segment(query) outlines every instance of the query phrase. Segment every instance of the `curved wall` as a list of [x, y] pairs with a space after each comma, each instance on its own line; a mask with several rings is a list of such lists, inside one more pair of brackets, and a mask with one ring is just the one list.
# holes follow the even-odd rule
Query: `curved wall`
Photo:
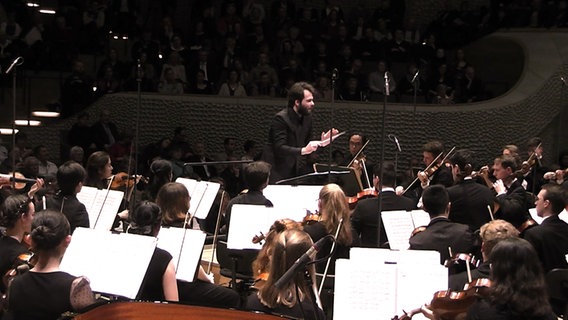
[[[475, 104], [449, 106], [389, 104], [383, 119], [383, 104], [357, 103], [317, 103], [314, 115], [314, 133], [320, 132], [332, 125], [342, 131], [361, 131], [371, 139], [367, 153], [375, 162], [380, 158], [381, 143], [381, 126], [384, 118], [385, 134], [395, 134], [401, 143], [402, 151], [399, 155], [399, 167], [406, 168], [411, 157], [421, 159], [421, 145], [431, 139], [441, 139], [447, 147], [469, 148], [477, 152], [480, 164], [489, 164], [504, 144], [515, 143], [522, 147], [527, 139], [537, 135], [543, 137], [548, 161], [555, 161], [552, 151], [567, 143], [559, 141], [559, 128], [565, 92], [559, 77], [566, 74], [567, 68], [565, 57], [567, 33], [532, 33], [501, 33], [490, 36], [513, 38], [524, 46], [527, 58], [522, 78], [514, 88], [499, 98]], [[144, 146], [165, 136], [172, 136], [175, 126], [186, 126], [190, 131], [190, 142], [207, 141], [207, 152], [213, 154], [222, 151], [222, 142], [225, 137], [236, 137], [239, 146], [249, 138], [265, 144], [271, 116], [286, 105], [285, 99], [242, 99], [200, 96], [168, 96], [150, 94], [141, 96], [140, 117], [140, 145]], [[137, 104], [137, 94], [122, 93], [103, 97], [88, 110], [93, 120], [100, 109], [107, 108], [113, 112], [113, 120], [121, 130], [133, 130], [136, 124]], [[58, 121], [46, 127], [26, 129], [30, 141], [44, 141], [57, 154], [61, 132], [71, 127], [73, 119]], [[386, 160], [395, 160], [395, 144], [386, 138], [384, 155]], [[347, 150], [347, 138], [339, 138], [335, 147]], [[327, 147], [321, 156], [321, 161], [326, 161]]]

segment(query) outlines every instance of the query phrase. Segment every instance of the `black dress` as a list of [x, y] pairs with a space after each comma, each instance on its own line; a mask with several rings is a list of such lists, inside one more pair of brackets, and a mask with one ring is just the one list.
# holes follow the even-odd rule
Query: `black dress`
[[[20, 254], [28, 253], [28, 250], [25, 245], [24, 245], [17, 240], [11, 237], [7, 236], [0, 236], [0, 275], [5, 275], [9, 270], [13, 268], [16, 260]], [[6, 289], [3, 281], [0, 281], [0, 292], [6, 293]]]
[[317, 308], [318, 317], [316, 318], [314, 311], [314, 304], [309, 300], [305, 300], [300, 303], [298, 303], [291, 308], [281, 305], [274, 308], [270, 308], [262, 304], [259, 299], [257, 293], [252, 293], [254, 294], [249, 295], [246, 301], [244, 309], [252, 311], [258, 311], [270, 314], [272, 314], [288, 316], [300, 319], [313, 320], [322, 320], [326, 319], [324, 312], [319, 308]]
[[154, 301], [161, 301], [165, 300], [165, 295], [163, 289], [163, 283], [162, 281], [163, 275], [169, 263], [172, 259], [172, 255], [164, 250], [156, 247], [151, 259], [142, 284], [138, 297], [143, 300]]

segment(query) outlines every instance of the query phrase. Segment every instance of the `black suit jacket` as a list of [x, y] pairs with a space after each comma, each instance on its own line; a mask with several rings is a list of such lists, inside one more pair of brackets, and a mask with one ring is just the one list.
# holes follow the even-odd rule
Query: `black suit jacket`
[[[377, 241], [379, 224], [380, 226], [380, 246], [383, 246], [387, 241], [386, 233], [378, 212], [380, 199], [378, 198], [371, 198], [358, 201], [358, 202], [351, 217], [352, 226], [360, 238], [362, 247], [379, 247]], [[414, 200], [404, 197], [398, 196], [392, 191], [386, 191], [382, 193], [382, 211], [406, 210], [407, 211], [415, 209]]]
[[488, 204], [492, 209], [494, 201], [494, 193], [487, 187], [478, 183], [471, 179], [467, 179], [447, 189], [450, 198], [451, 206], [449, 217], [451, 221], [468, 225], [474, 231], [479, 229], [484, 224], [490, 221], [491, 217], [488, 210]]
[[444, 187], [449, 187], [453, 185], [454, 183], [453, 176], [450, 168], [445, 165], [441, 165], [434, 173], [430, 181], [430, 185], [440, 184], [446, 186]]
[[[111, 146], [109, 138], [105, 129], [103, 125], [100, 121], [94, 124], [91, 128], [92, 139], [96, 146], [98, 150], [105, 150], [105, 145]], [[110, 121], [107, 125], [115, 141], [113, 142], [119, 141], [119, 135], [118, 130], [115, 124]]]
[[60, 212], [64, 214], [67, 218], [69, 222], [70, 226], [70, 231], [72, 234], [76, 227], [82, 227], [89, 228], [90, 224], [89, 221], [89, 217], [85, 205], [78, 200], [75, 195], [63, 196], [57, 193], [57, 195], [48, 197], [46, 200], [46, 208]]
[[302, 172], [305, 165], [304, 159], [301, 155], [301, 149], [310, 141], [312, 134], [312, 119], [310, 115], [299, 117], [291, 107], [287, 107], [276, 114], [272, 121], [269, 133], [269, 140], [270, 150], [264, 151], [272, 154], [264, 158], [272, 164], [271, 182], [280, 180], [297, 176]]
[[[194, 165], [196, 166], [192, 166], [194, 173], [198, 175], [199, 176], [201, 180], [207, 181], [212, 178], [218, 176], [218, 173], [216, 167], [212, 165], [207, 165], [207, 169], [209, 173], [209, 176], [208, 176], [204, 165]], [[197, 155], [195, 155], [188, 158], [188, 162], [201, 162], [201, 157]], [[213, 159], [206, 157], [205, 158], [205, 162], [210, 162], [214, 161]]]
[[524, 238], [532, 244], [536, 250], [543, 266], [544, 271], [547, 272], [555, 268], [568, 268], [568, 264], [566, 260], [566, 256], [568, 253], [568, 224], [559, 218], [558, 215], [552, 215], [543, 221], [541, 225], [527, 229], [524, 234]]
[[410, 249], [419, 250], [434, 250], [439, 252], [441, 257], [441, 265], [450, 257], [448, 248], [451, 248], [452, 253], [467, 253], [472, 251], [475, 243], [475, 237], [467, 225], [451, 222], [448, 218], [442, 217], [435, 217], [430, 222], [424, 231], [418, 233], [409, 239]]
[[515, 180], [507, 190], [507, 194], [502, 194], [495, 197], [495, 203], [500, 207], [494, 215], [496, 219], [503, 219], [509, 222], [518, 228], [520, 226], [530, 217], [528, 209], [529, 205], [526, 192], [518, 180]]

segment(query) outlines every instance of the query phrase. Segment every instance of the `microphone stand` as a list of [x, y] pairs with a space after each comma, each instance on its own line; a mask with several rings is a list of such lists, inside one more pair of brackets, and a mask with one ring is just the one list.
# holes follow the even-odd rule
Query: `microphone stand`
[[[306, 281], [307, 292], [308, 290], [310, 294], [310, 299], [312, 303], [314, 312], [314, 316], [316, 320], [320, 320], [321, 319], [318, 310], [320, 307], [317, 302], [318, 301], [315, 293], [313, 285], [314, 285], [313, 280], [309, 271], [308, 267], [305, 267], [303, 273], [304, 271], [304, 277]], [[299, 300], [297, 303], [301, 303]]]
[[384, 169], [383, 162], [384, 164], [385, 137], [386, 113], [388, 96], [390, 95], [389, 86], [389, 79], [388, 72], [385, 72], [384, 76], [385, 84], [385, 92], [384, 96], [382, 117], [381, 124], [381, 152], [380, 163], [381, 169], [380, 173], [378, 191], [379, 191], [378, 198], [378, 210], [377, 247], [381, 246], [380, 240], [381, 238], [382, 212], [382, 202], [383, 194], [382, 189], [383, 183]]
[[330, 130], [329, 143], [330, 149], [329, 147], [328, 166], [328, 183], [331, 183], [331, 177], [332, 155], [333, 155], [332, 151], [331, 144], [333, 140], [333, 126], [334, 114], [335, 94], [335, 90], [338, 70], [334, 68], [332, 75], [332, 95], [331, 99], [330, 116]]
[[[139, 125], [140, 121], [139, 121], [141, 105], [141, 90], [142, 74], [141, 61], [139, 58], [137, 61], [137, 98], [135, 128], [134, 151], [134, 175], [138, 174], [138, 157], [139, 135]], [[133, 204], [136, 204], [136, 192], [134, 192], [134, 197], [132, 201]], [[137, 183], [132, 186], [135, 188]], [[131, 152], [132, 150], [132, 144], [131, 146]], [[137, 180], [134, 181], [137, 182]]]
[[[16, 104], [17, 72], [17, 67], [23, 63], [23, 59], [21, 57], [17, 57], [12, 64], [5, 73], [7, 74], [12, 71], [12, 129], [12, 157], [11, 161], [12, 167], [12, 178], [15, 179], [16, 167], [16, 160], [14, 156], [14, 150], [16, 146], [16, 129], [15, 125], [16, 115]], [[18, 64], [18, 60], [20, 61]]]

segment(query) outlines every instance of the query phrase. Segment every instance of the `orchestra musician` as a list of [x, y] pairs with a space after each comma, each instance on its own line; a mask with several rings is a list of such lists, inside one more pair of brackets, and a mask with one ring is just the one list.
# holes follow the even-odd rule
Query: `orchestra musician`
[[147, 184], [142, 196], [143, 199], [151, 201], [155, 201], [160, 188], [167, 183], [172, 181], [173, 177], [173, 170], [171, 162], [167, 160], [162, 159], [158, 159], [153, 161], [150, 165], [150, 171], [148, 184]]
[[[385, 230], [382, 221], [380, 213], [378, 213], [379, 203], [382, 200], [381, 209], [383, 211], [401, 210], [408, 211], [416, 208], [413, 200], [403, 196], [396, 195], [394, 188], [395, 187], [396, 175], [393, 162], [384, 162], [383, 166], [375, 166], [373, 177], [374, 190], [378, 190], [379, 185], [383, 185], [379, 197], [375, 197], [359, 200], [351, 216], [351, 221], [353, 228], [360, 238], [361, 246], [366, 247], [389, 247]], [[377, 242], [379, 225], [380, 227], [380, 241]], [[381, 169], [383, 178], [382, 184], [380, 183]]]
[[454, 252], [471, 252], [475, 244], [475, 237], [467, 225], [453, 222], [448, 219], [451, 205], [448, 193], [446, 189], [443, 185], [432, 185], [425, 189], [422, 196], [423, 208], [429, 215], [431, 220], [424, 231], [417, 233], [409, 239], [410, 249], [417, 250], [434, 250], [440, 252], [440, 261], [442, 265], [451, 255], [449, 248]]
[[527, 151], [528, 159], [534, 158], [534, 164], [530, 168], [524, 175], [523, 185], [527, 191], [537, 195], [545, 182], [544, 178], [544, 174], [548, 170], [543, 165], [542, 161], [543, 155], [544, 150], [542, 144], [542, 139], [538, 137], [531, 137], [527, 142]]
[[494, 202], [494, 196], [491, 190], [486, 186], [478, 183], [472, 177], [472, 171], [475, 165], [474, 160], [474, 153], [468, 149], [460, 149], [451, 155], [449, 160], [455, 184], [447, 189], [450, 198], [451, 206], [449, 217], [451, 221], [468, 225], [472, 231], [479, 230], [480, 227], [491, 220], [491, 216], [487, 206], [492, 207]]
[[[179, 301], [177, 281], [176, 283], [176, 273], [172, 255], [168, 252], [156, 246], [144, 277], [143, 284], [140, 290], [138, 298], [143, 300], [152, 301]], [[127, 233], [151, 236], [156, 237], [160, 231], [162, 216], [162, 211], [157, 204], [147, 201], [143, 201], [136, 204], [130, 215], [130, 223]]]
[[428, 167], [437, 168], [433, 173], [419, 172], [418, 176], [420, 180], [422, 189], [424, 189], [430, 185], [440, 184], [446, 187], [452, 186], [454, 182], [451, 171], [442, 161], [442, 157], [438, 158], [437, 162], [433, 164], [434, 159], [444, 152], [444, 146], [440, 141], [434, 140], [426, 143], [423, 147], [423, 163]]
[[[342, 166], [346, 166], [351, 164], [360, 180], [364, 189], [371, 188], [374, 188], [366, 183], [367, 179], [364, 175], [366, 171], [369, 181], [372, 181], [373, 164], [372, 163], [362, 150], [363, 146], [368, 142], [367, 138], [363, 134], [359, 133], [352, 133], [349, 138], [348, 144], [348, 148], [349, 152], [340, 164]], [[362, 168], [364, 164], [365, 169]]]
[[500, 219], [493, 220], [481, 226], [479, 235], [481, 239], [481, 250], [483, 261], [479, 266], [471, 271], [471, 281], [468, 277], [467, 271], [460, 273], [450, 275], [449, 280], [449, 288], [454, 291], [462, 290], [466, 284], [477, 279], [487, 278], [490, 279], [490, 271], [491, 261], [489, 260], [493, 247], [501, 240], [519, 236], [518, 230], [512, 225], [510, 223]]
[[[312, 241], [316, 242], [324, 237], [328, 235], [335, 235], [339, 227], [338, 234], [336, 238], [336, 243], [335, 250], [331, 256], [328, 271], [328, 275], [335, 275], [335, 261], [339, 258], [348, 258], [351, 247], [360, 245], [358, 236], [352, 228], [349, 216], [350, 211], [348, 205], [345, 195], [341, 188], [336, 184], [327, 184], [320, 190], [318, 202], [318, 210], [321, 217], [320, 221], [310, 224], [304, 226], [304, 231], [310, 235]], [[324, 309], [328, 314], [328, 318], [333, 308], [333, 289], [334, 285], [333, 276], [324, 280], [324, 290], [320, 296]], [[318, 251], [316, 258], [319, 259], [326, 257], [330, 252], [332, 244], [329, 242]], [[320, 263], [316, 265], [316, 270], [318, 274], [323, 274], [326, 269], [326, 263]]]
[[[178, 280], [177, 283], [180, 301], [193, 304], [218, 307], [229, 307], [238, 308], [240, 305], [240, 297], [235, 291], [228, 288], [213, 284], [213, 275], [208, 275], [200, 264], [196, 270], [195, 280], [191, 282], [182, 281]], [[191, 199], [187, 189], [183, 184], [175, 182], [171, 182], [166, 184], [159, 190], [156, 201], [162, 212], [162, 227], [195, 228], [200, 228], [194, 222], [194, 218], [189, 216], [190, 200]]]
[[528, 210], [529, 205], [525, 190], [517, 179], [514, 174], [517, 168], [515, 159], [509, 155], [502, 155], [495, 158], [493, 166], [493, 174], [497, 180], [493, 185], [496, 194], [495, 201], [499, 208], [494, 214], [494, 218], [506, 220], [518, 228], [530, 218]]
[[530, 228], [526, 230], [523, 237], [533, 245], [542, 264], [544, 272], [548, 272], [553, 269], [558, 268], [568, 269], [568, 262], [565, 260], [568, 253], [568, 224], [562, 220], [558, 216], [565, 208], [566, 204], [565, 195], [560, 186], [552, 184], [546, 184], [541, 189], [537, 196], [535, 203], [537, 216], [544, 218], [540, 225]]
[[[31, 233], [31, 248], [37, 256], [37, 262], [31, 270], [15, 277], [9, 284], [8, 295], [8, 309], [7, 313], [8, 319], [59, 319], [62, 313], [69, 311], [79, 311], [95, 302], [95, 298], [88, 281], [85, 277], [77, 277], [59, 270], [61, 260], [71, 240], [70, 227], [66, 217], [60, 212], [47, 210], [39, 212], [33, 219]], [[33, 211], [33, 205], [30, 204], [30, 211]]]
[[[291, 86], [288, 92], [288, 102], [287, 107], [278, 112], [272, 120], [269, 132], [269, 146], [264, 150], [263, 154], [264, 160], [272, 164], [271, 181], [272, 182], [297, 176], [302, 172], [304, 172], [305, 160], [303, 156], [309, 155], [317, 150], [319, 146], [319, 142], [315, 141], [310, 141], [312, 137], [312, 119], [311, 114], [315, 105], [313, 95], [315, 90], [312, 85], [305, 82], [297, 82]], [[321, 141], [330, 140], [330, 134], [337, 134], [338, 132], [335, 128], [329, 131], [321, 134]]]
[[67, 218], [70, 224], [71, 235], [76, 227], [82, 227], [89, 228], [89, 217], [85, 205], [78, 200], [76, 194], [80, 192], [87, 175], [85, 170], [81, 164], [73, 161], [68, 161], [59, 167], [56, 174], [57, 184], [59, 188], [58, 192], [52, 196], [47, 196], [46, 201], [46, 208], [63, 213]]
[[87, 172], [87, 178], [84, 186], [95, 187], [99, 189], [105, 189], [109, 187], [109, 180], [112, 176], [112, 172], [113, 168], [111, 162], [109, 154], [103, 151], [96, 151], [89, 156], [87, 160], [86, 168]]
[[[467, 311], [465, 320], [515, 320], [519, 319], [528, 320], [553, 320], [557, 319], [548, 300], [548, 295], [543, 273], [533, 246], [525, 240], [517, 237], [511, 237], [500, 241], [492, 249], [489, 259], [491, 263], [491, 285], [484, 297], [478, 298]], [[428, 319], [439, 320], [435, 310], [431, 310], [428, 306], [423, 306], [421, 310]]]
[[[270, 254], [269, 273], [265, 285], [261, 287], [259, 291], [251, 294], [246, 300], [245, 309], [281, 315], [310, 320], [325, 319], [325, 315], [322, 309], [313, 307], [318, 304], [311, 300], [310, 290], [314, 290], [314, 288], [308, 285], [303, 272], [299, 272], [281, 289], [276, 288], [274, 285], [286, 272], [313, 244], [309, 235], [300, 230], [293, 229], [291, 230], [286, 230], [276, 236]], [[315, 282], [314, 265], [307, 266], [308, 274], [313, 284]]]

